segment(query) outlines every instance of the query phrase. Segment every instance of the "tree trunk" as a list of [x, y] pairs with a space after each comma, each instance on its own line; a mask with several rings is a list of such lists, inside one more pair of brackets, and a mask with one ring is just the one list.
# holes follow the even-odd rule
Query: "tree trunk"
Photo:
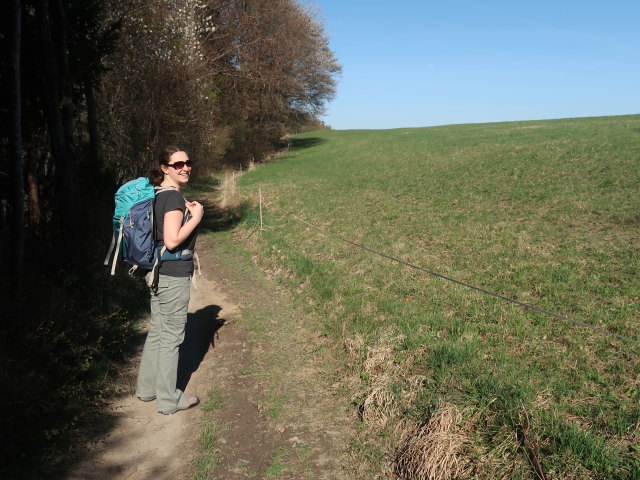
[[38, 188], [38, 165], [31, 152], [27, 156], [27, 188], [28, 206], [30, 230], [38, 236], [40, 232], [41, 216], [41, 212]]
[[25, 239], [24, 216], [24, 182], [23, 177], [24, 173], [22, 149], [22, 127], [20, 69], [21, 37], [21, 0], [11, 0], [11, 16], [10, 49], [8, 63], [8, 71], [11, 86], [10, 97], [10, 147], [11, 151], [10, 155], [12, 196], [12, 221], [13, 239], [11, 253], [13, 260], [13, 273], [15, 285], [20, 292], [24, 282], [24, 243]]
[[[55, 28], [50, 32], [54, 40], [53, 44], [56, 51], [56, 56], [58, 63], [59, 84], [61, 96], [61, 115], [65, 144], [71, 149], [73, 142], [73, 89], [69, 67], [67, 38], [68, 28], [66, 14], [61, 0], [49, 0], [53, 3]], [[74, 180], [75, 178], [75, 155], [71, 155], [67, 160], [71, 162], [67, 171], [67, 183], [73, 188], [75, 184]]]
[[90, 80], [86, 80], [84, 84], [85, 90], [85, 95], [87, 111], [87, 116], [89, 140], [90, 163], [96, 173], [100, 167], [99, 162], [99, 140], [97, 124], [97, 113], [96, 102], [92, 86]]
[[66, 48], [66, 41], [62, 45], [55, 45], [52, 35], [48, 0], [37, 0], [37, 11], [42, 52], [43, 69], [44, 73], [41, 93], [44, 111], [49, 129], [52, 151], [55, 162], [55, 195], [59, 209], [58, 219], [63, 240], [60, 245], [63, 249], [68, 248], [69, 252], [73, 252], [78, 246], [72, 244], [71, 240], [75, 238], [75, 222], [78, 218], [75, 214], [75, 183], [72, 178], [75, 173], [74, 155], [69, 142], [71, 141], [69, 119], [64, 119], [60, 108], [61, 90], [61, 83], [70, 79], [61, 76], [56, 59], [56, 52], [66, 58], [67, 52], [60, 49]]

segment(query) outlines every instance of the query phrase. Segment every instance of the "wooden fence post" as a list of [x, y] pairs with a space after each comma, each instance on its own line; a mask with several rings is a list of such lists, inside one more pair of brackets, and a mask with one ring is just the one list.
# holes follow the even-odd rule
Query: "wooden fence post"
[[260, 230], [263, 230], [263, 222], [262, 203], [262, 195], [261, 188], [259, 188], [259, 202], [260, 220]]

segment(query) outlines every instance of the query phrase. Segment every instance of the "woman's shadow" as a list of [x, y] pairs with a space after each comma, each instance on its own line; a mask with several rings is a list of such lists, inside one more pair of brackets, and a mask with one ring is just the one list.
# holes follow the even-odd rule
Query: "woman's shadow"
[[177, 378], [177, 388], [184, 392], [192, 375], [198, 368], [210, 346], [214, 347], [215, 336], [217, 331], [227, 322], [223, 319], [218, 317], [219, 312], [223, 309], [216, 305], [210, 305], [188, 315], [185, 330], [185, 337], [183, 342], [179, 348], [179, 356]]

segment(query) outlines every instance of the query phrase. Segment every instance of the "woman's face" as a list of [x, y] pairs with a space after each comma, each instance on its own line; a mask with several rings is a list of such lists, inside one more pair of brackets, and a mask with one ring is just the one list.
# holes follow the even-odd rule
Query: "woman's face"
[[188, 155], [184, 151], [179, 151], [172, 154], [169, 159], [168, 165], [163, 165], [162, 168], [163, 172], [178, 186], [187, 184], [191, 173], [191, 165], [186, 163], [189, 161]]

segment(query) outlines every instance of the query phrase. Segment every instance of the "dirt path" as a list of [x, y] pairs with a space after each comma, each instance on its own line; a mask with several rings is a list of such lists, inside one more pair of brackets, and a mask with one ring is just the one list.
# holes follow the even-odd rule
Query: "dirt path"
[[[155, 402], [144, 403], [132, 396], [138, 357], [132, 360], [130, 379], [131, 395], [113, 401], [104, 415], [109, 425], [109, 431], [86, 445], [87, 451], [66, 478], [70, 480], [91, 479], [155, 479], [204, 478], [229, 480], [250, 478], [325, 479], [356, 478], [346, 453], [354, 421], [345, 402], [331, 385], [333, 362], [327, 358], [330, 347], [308, 321], [303, 321], [284, 291], [249, 265], [216, 253], [220, 249], [208, 235], [198, 244], [205, 275], [198, 278], [198, 290], [193, 289], [184, 348], [182, 352], [178, 385], [186, 385], [186, 393], [200, 396], [203, 403], [193, 409], [168, 416], [157, 414]], [[212, 414], [223, 432], [208, 449], [212, 458], [204, 472], [197, 469], [200, 431]], [[210, 393], [222, 397], [222, 405], [213, 412], [203, 407]]]

